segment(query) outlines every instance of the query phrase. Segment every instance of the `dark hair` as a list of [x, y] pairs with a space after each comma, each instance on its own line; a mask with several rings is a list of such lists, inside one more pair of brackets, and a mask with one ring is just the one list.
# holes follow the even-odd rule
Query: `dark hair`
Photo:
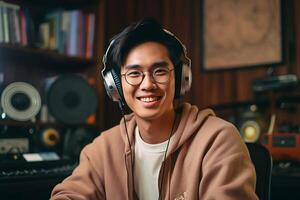
[[161, 25], [155, 20], [151, 18], [146, 18], [142, 20], [125, 28], [125, 29], [114, 37], [113, 36], [111, 44], [109, 47], [106, 54], [106, 67], [113, 67], [116, 72], [120, 75], [120, 70], [125, 61], [125, 59], [131, 49], [137, 45], [142, 43], [151, 41], [160, 43], [166, 47], [168, 51], [171, 60], [175, 68], [181, 63], [181, 57], [185, 54], [185, 50], [183, 46], [179, 40], [171, 33], [163, 29]]

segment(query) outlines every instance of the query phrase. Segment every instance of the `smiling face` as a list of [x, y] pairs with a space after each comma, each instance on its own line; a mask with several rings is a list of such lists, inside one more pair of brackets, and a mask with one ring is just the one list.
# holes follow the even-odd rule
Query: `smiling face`
[[[130, 69], [137, 69], [143, 72], [145, 76], [143, 80], [140, 84], [136, 85], [129, 85], [125, 79], [125, 76], [121, 76], [122, 78], [122, 87], [125, 100], [127, 104], [134, 113], [139, 117], [145, 120], [165, 119], [164, 118], [172, 115], [174, 111], [173, 105], [173, 101], [175, 92], [175, 85], [174, 66], [171, 61], [168, 52], [167, 48], [161, 44], [156, 42], [145, 42], [134, 47], [130, 50], [126, 58], [121, 70], [121, 74], [125, 73]], [[165, 83], [156, 83], [153, 78], [152, 75], [153, 70], [157, 69], [159, 67], [165, 67], [171, 70], [170, 73], [169, 81]]]

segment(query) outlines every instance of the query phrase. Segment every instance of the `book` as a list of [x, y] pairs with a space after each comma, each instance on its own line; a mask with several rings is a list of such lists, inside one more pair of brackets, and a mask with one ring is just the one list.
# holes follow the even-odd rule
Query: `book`
[[8, 43], [10, 41], [9, 34], [9, 29], [8, 14], [8, 8], [4, 6], [2, 7], [3, 9], [2, 8], [3, 12], [3, 42]]
[[3, 42], [7, 43], [12, 42], [10, 43], [15, 43], [17, 42], [19, 38], [17, 34], [19, 34], [17, 28], [15, 24], [18, 17], [16, 13], [20, 8], [19, 6], [14, 4], [1, 1], [0, 2], [1, 11], [0, 20], [1, 21], [0, 24], [1, 32], [0, 41]]
[[26, 16], [25, 18], [25, 13], [24, 9], [20, 9], [19, 13], [20, 19], [20, 27], [21, 41], [21, 45], [25, 46], [28, 45], [28, 40], [26, 26], [27, 28]]
[[95, 28], [95, 14], [91, 13], [90, 12], [87, 16], [87, 31], [86, 48], [86, 56], [87, 58], [91, 58], [93, 55], [94, 42]]
[[48, 22], [44, 22], [40, 24], [39, 29], [39, 46], [40, 48], [49, 49], [50, 47], [49, 40], [50, 42], [50, 24]]
[[3, 22], [3, 8], [1, 4], [3, 3], [1, 1], [0, 3], [0, 43], [3, 43], [4, 41], [4, 28], [3, 25], [4, 27]]
[[67, 54], [71, 56], [74, 56], [78, 55], [78, 38], [79, 40], [78, 31], [79, 27], [80, 11], [78, 10], [74, 10], [72, 11], [71, 12], [70, 30], [70, 34], [68, 42], [69, 45], [67, 50]]

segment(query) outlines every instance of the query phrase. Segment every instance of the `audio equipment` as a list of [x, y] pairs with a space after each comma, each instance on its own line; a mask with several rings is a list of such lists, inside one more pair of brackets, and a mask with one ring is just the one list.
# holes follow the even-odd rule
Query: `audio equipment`
[[298, 79], [296, 75], [292, 74], [286, 74], [288, 75], [273, 76], [267, 77], [263, 79], [257, 79], [252, 82], [252, 88], [253, 92], [264, 92], [264, 91], [280, 89], [287, 88], [295, 87], [298, 83]]
[[245, 142], [255, 143], [259, 141], [261, 137], [266, 131], [266, 120], [264, 117], [256, 104], [247, 104], [242, 107], [238, 108], [238, 106], [234, 106], [238, 109], [237, 113], [233, 114], [231, 114], [228, 120], [230, 121], [237, 126], [242, 137]]
[[97, 105], [97, 99], [95, 91], [88, 83], [85, 79], [78, 75], [74, 74], [69, 74], [67, 75], [63, 75], [57, 78], [49, 88], [47, 94], [47, 103], [50, 114], [57, 120], [63, 123], [68, 124], [74, 124], [85, 123], [86, 119], [92, 114], [96, 111]]
[[54, 128], [48, 128], [44, 130], [43, 130], [41, 134], [41, 140], [44, 145], [44, 146], [48, 147], [52, 148], [51, 147], [55, 146], [59, 143], [61, 138], [60, 134], [58, 130]]
[[26, 138], [0, 138], [0, 154], [4, 154], [17, 153], [29, 152], [29, 140]]
[[[53, 152], [42, 152], [44, 153], [13, 155], [10, 160], [8, 157], [4, 160], [0, 160], [0, 186], [1, 200], [9, 200], [44, 199], [48, 199], [51, 191], [53, 187], [64, 179], [72, 173], [77, 164], [70, 160], [63, 159], [59, 157]], [[17, 155], [19, 157], [16, 159]]]
[[242, 137], [245, 142], [250, 142], [255, 143], [253, 142], [258, 142], [262, 134], [265, 133], [266, 129], [266, 124], [261, 114], [257, 110], [257, 106], [255, 105], [251, 105], [249, 110], [242, 112], [238, 117], [238, 126], [240, 133]]
[[36, 128], [36, 130], [34, 140], [32, 143], [32, 148], [31, 146], [32, 151], [37, 152], [48, 152], [50, 151], [58, 153], [60, 155], [62, 155], [63, 142], [66, 129], [61, 127], [47, 126], [42, 126], [44, 127], [40, 127]]
[[279, 124], [278, 127], [278, 132], [281, 133], [300, 133], [300, 126], [299, 124], [295, 124], [290, 122], [289, 123], [287, 122], [283, 122]]
[[[124, 99], [121, 85], [120, 74], [117, 73], [115, 69], [117, 67], [122, 67], [120, 66], [108, 66], [111, 50], [114, 46], [115, 40], [114, 38], [110, 43], [104, 55], [102, 60], [103, 64], [102, 76], [104, 81], [105, 88], [108, 95], [112, 100], [117, 102], [120, 101], [124, 104]], [[175, 98], [179, 98], [188, 92], [190, 89], [192, 81], [191, 60], [187, 56], [186, 48], [180, 40], [172, 33], [164, 29], [163, 30], [165, 34], [174, 38], [177, 43], [182, 47], [183, 51], [181, 57], [181, 64], [178, 66], [174, 66], [175, 70]]]
[[62, 156], [62, 149], [65, 132], [66, 132], [65, 128], [49, 127], [45, 125], [43, 126], [37, 126], [33, 125], [21, 126], [6, 125], [0, 128], [0, 154], [2, 155], [11, 154], [30, 153], [47, 152], [51, 151], [56, 153]]
[[97, 129], [93, 126], [81, 126], [83, 127], [72, 128], [68, 128], [66, 131], [64, 140], [63, 151], [63, 156], [70, 159], [74, 160], [78, 160], [79, 158], [80, 153], [83, 147], [89, 143], [99, 134]]
[[264, 146], [266, 146], [271, 153], [272, 154], [272, 158], [276, 161], [293, 160], [300, 161], [300, 134], [294, 133], [275, 133], [277, 134], [273, 134], [265, 135], [264, 139], [262, 142]]
[[261, 129], [259, 125], [256, 121], [252, 120], [247, 120], [249, 121], [245, 121], [240, 128], [240, 132], [244, 141], [247, 142], [256, 142], [258, 141], [261, 134]]
[[30, 152], [31, 148], [32, 140], [33, 142], [34, 129], [30, 127], [14, 126], [12, 126], [4, 125], [0, 127], [0, 155], [13, 154], [25, 153]]
[[1, 95], [1, 105], [4, 113], [10, 117], [11, 118], [18, 121], [24, 121], [29, 120], [34, 118], [39, 111], [41, 107], [41, 98], [39, 92], [31, 85], [27, 83], [23, 82], [14, 82], [10, 84], [3, 90], [3, 91]]

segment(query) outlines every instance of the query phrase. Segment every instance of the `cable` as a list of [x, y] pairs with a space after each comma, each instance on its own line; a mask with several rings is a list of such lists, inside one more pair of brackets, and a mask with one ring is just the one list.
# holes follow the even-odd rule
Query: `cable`
[[164, 158], [162, 164], [163, 162], [162, 171], [162, 177], [159, 188], [159, 196], [158, 200], [161, 200], [162, 187], [164, 179], [165, 165], [166, 157], [169, 146], [171, 136], [173, 135], [173, 131], [174, 129], [177, 116], [175, 112], [175, 116], [173, 122], [172, 128], [170, 132], [168, 137], [168, 141], [166, 149], [164, 154]]
[[132, 152], [133, 152], [132, 150], [132, 146], [129, 138], [129, 134], [128, 133], [126, 120], [124, 110], [124, 105], [121, 99], [120, 101], [119, 99], [118, 104], [121, 111], [122, 116], [124, 121], [125, 129], [127, 139], [130, 149], [131, 164], [132, 168], [131, 171], [132, 185], [134, 190], [134, 171], [133, 167], [134, 163], [133, 156], [134, 156]]

